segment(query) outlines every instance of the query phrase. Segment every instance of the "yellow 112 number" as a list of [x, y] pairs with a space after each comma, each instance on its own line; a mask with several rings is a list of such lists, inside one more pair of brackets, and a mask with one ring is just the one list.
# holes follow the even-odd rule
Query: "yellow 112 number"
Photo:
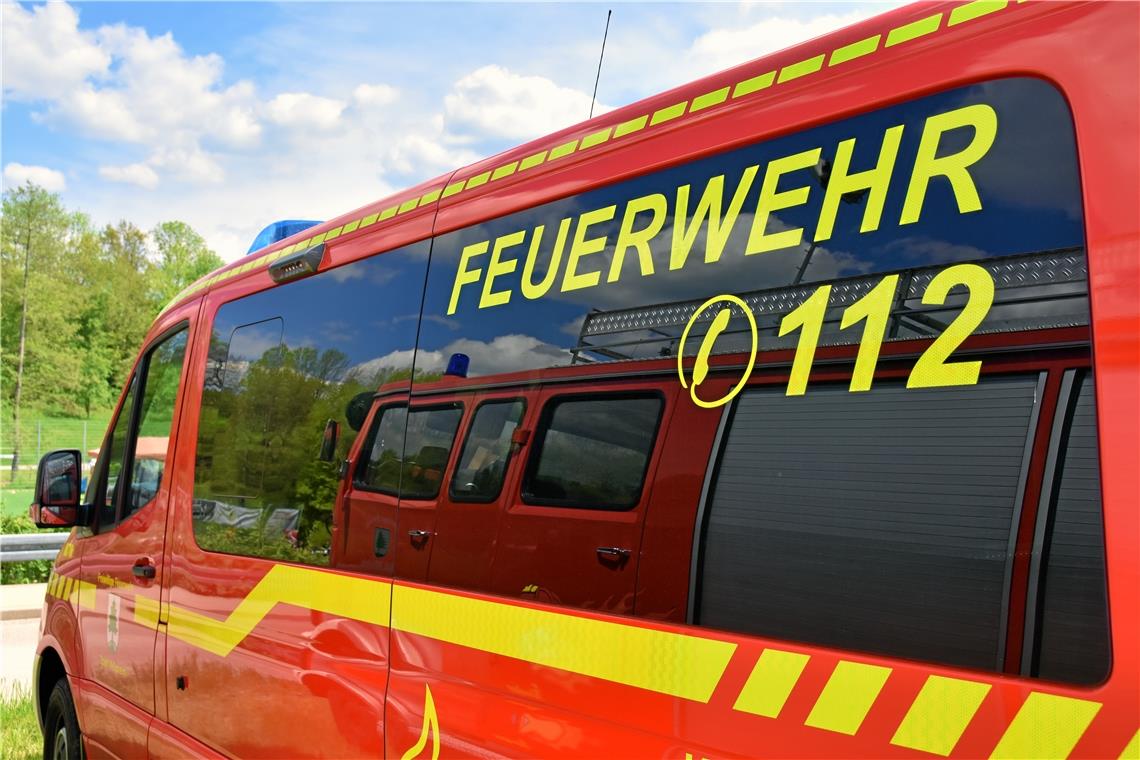
[[[977, 384], [982, 361], [947, 361], [952, 353], [982, 322], [992, 306], [995, 287], [991, 276], [983, 267], [973, 264], [960, 264], [945, 269], [933, 278], [923, 294], [922, 305], [943, 305], [951, 289], [959, 285], [965, 286], [970, 293], [962, 310], [919, 358], [908, 377], [907, 388], [939, 387]], [[863, 321], [864, 326], [849, 391], [869, 391], [899, 282], [899, 275], [887, 275], [869, 292], [843, 311], [840, 327], [843, 331]], [[781, 338], [799, 329], [800, 333], [787, 390], [787, 396], [804, 395], [830, 297], [831, 285], [823, 285], [782, 320], [779, 331]]]

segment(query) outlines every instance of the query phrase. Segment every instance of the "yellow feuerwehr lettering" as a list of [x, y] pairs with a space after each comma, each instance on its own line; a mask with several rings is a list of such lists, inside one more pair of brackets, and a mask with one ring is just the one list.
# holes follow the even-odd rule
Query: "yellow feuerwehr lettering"
[[505, 249], [522, 244], [525, 239], [526, 231], [520, 231], [496, 238], [489, 263], [479, 304], [480, 309], [494, 306], [507, 304], [511, 296], [511, 290], [506, 290], [496, 292], [492, 291], [494, 279], [499, 276], [514, 272], [517, 266], [517, 259], [501, 260], [501, 254]]
[[828, 182], [815, 237], [816, 242], [829, 239], [832, 235], [839, 204], [845, 194], [862, 190], [868, 190], [860, 233], [878, 230], [888, 188], [897, 156], [904, 128], [902, 124], [885, 130], [877, 164], [874, 168], [861, 172], [849, 173], [852, 154], [856, 143], [856, 138], [845, 140], [839, 144]]
[[[626, 207], [616, 241], [614, 254], [607, 278], [607, 282], [614, 282], [619, 279], [626, 252], [630, 247], [637, 250], [642, 276], [653, 275], [654, 267], [649, 241], [660, 232], [668, 212], [667, 198], [661, 194], [652, 194], [630, 200]], [[653, 214], [648, 224], [642, 229], [635, 232], [633, 228], [637, 215], [646, 212]]]
[[520, 286], [524, 297], [531, 300], [540, 298], [548, 292], [556, 277], [561, 261], [572, 218], [568, 217], [561, 221], [548, 265], [542, 280], [536, 284], [532, 281], [537, 260], [538, 250], [544, 231], [544, 225], [539, 225], [535, 230], [524, 266]]
[[810, 188], [805, 186], [777, 193], [778, 182], [782, 175], [790, 172], [815, 166], [818, 162], [822, 151], [817, 148], [773, 160], [767, 165], [761, 188], [757, 209], [745, 253], [747, 255], [784, 249], [800, 244], [804, 229], [798, 227], [775, 233], [766, 233], [769, 216], [775, 211], [805, 204], [809, 198]]
[[481, 279], [482, 269], [477, 268], [470, 271], [467, 267], [471, 259], [487, 252], [489, 245], [489, 241], [482, 241], [464, 247], [461, 252], [460, 260], [456, 273], [448, 309], [448, 315], [455, 314], [461, 289], [463, 286], [477, 283]]
[[[925, 122], [899, 224], [909, 224], [919, 220], [930, 179], [936, 176], [945, 176], [951, 184], [960, 214], [981, 210], [982, 205], [968, 168], [984, 157], [993, 144], [997, 130], [997, 116], [993, 108], [985, 104], [975, 104], [930, 117]], [[948, 131], [967, 126], [974, 128], [974, 137], [964, 149], [951, 155], [936, 157], [942, 135]]]
[[693, 214], [691, 224], [687, 224], [688, 204], [691, 186], [687, 184], [678, 188], [670, 257], [670, 269], [675, 270], [683, 267], [702, 226], [707, 223], [705, 258], [705, 263], [715, 263], [719, 260], [758, 170], [758, 164], [746, 168], [743, 173], [723, 218], [721, 213], [725, 178], [722, 174], [709, 180]]
[[584, 256], [601, 252], [605, 249], [607, 237], [587, 238], [589, 227], [614, 219], [617, 204], [584, 213], [579, 217], [571, 247], [561, 290], [564, 292], [596, 286], [600, 280], [600, 271], [578, 274], [577, 269], [580, 259]]

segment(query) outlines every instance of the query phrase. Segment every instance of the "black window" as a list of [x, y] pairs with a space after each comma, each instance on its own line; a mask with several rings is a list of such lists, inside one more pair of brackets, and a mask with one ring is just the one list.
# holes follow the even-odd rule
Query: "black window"
[[359, 466], [356, 484], [362, 487], [414, 499], [431, 499], [437, 496], [449, 458], [456, 431], [462, 416], [462, 407], [457, 404], [439, 407], [415, 408], [409, 412], [406, 406], [393, 406], [382, 409], [374, 425], [367, 451], [369, 455]]
[[1039, 376], [983, 377], [975, 387], [917, 390], [883, 381], [866, 393], [849, 393], [846, 386], [822, 385], [802, 397], [787, 397], [782, 388], [746, 391], [737, 401], [708, 503], [701, 546], [696, 621], [702, 624], [760, 635], [986, 669], [1001, 669], [1005, 641], [1003, 623], [1018, 501], [1028, 464], [1026, 450], [1038, 401]]
[[457, 501], [492, 501], [499, 497], [511, 450], [512, 435], [521, 421], [525, 406], [522, 400], [489, 401], [480, 405], [474, 415], [450, 487], [450, 496]]
[[[354, 398], [410, 376], [428, 245], [426, 241], [322, 272], [223, 304], [214, 316], [199, 419], [193, 504], [195, 540], [207, 550], [317, 564], [329, 563], [333, 509], [339, 482], [339, 465], [356, 437], [345, 412]], [[341, 433], [332, 462], [319, 459], [325, 425], [330, 419], [339, 421]]]
[[1055, 466], [1060, 473], [1044, 504], [1053, 501], [1054, 508], [1044, 516], [1046, 528], [1040, 587], [1037, 593], [1040, 606], [1033, 630], [1039, 633], [1032, 673], [1046, 679], [1089, 684], [1101, 682], [1109, 673], [1109, 635], [1107, 615], [1105, 552], [1096, 428], [1096, 414], [1091, 373], [1083, 373], [1076, 380], [1069, 407], [1061, 410], [1062, 420], [1055, 432], [1057, 447]]
[[622, 510], [634, 507], [639, 502], [662, 408], [662, 400], [656, 396], [619, 396], [615, 397], [554, 398], [543, 410], [539, 436], [530, 459], [523, 489], [524, 502], [534, 504], [608, 510]]
[[[148, 352], [140, 363], [138, 373], [132, 380], [102, 456], [105, 463], [102, 498], [99, 502], [98, 529], [104, 530], [115, 525], [152, 502], [161, 485], [167, 462], [172, 426], [187, 343], [188, 330], [184, 327], [164, 338]], [[141, 400], [137, 398], [140, 386], [142, 390]]]

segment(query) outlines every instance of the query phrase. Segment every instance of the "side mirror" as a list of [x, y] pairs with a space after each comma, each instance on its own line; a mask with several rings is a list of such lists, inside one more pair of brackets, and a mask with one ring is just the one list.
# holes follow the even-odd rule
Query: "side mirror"
[[350, 428], [355, 431], [359, 432], [364, 423], [375, 396], [374, 392], [369, 391], [358, 394], [351, 399], [346, 406], [345, 415], [346, 420]]
[[339, 436], [339, 423], [335, 420], [329, 419], [326, 424], [323, 435], [319, 456], [320, 461], [331, 462], [335, 459], [336, 449]]
[[57, 450], [45, 454], [38, 465], [35, 494], [36, 501], [30, 507], [31, 520], [40, 528], [71, 527], [79, 523], [81, 492], [81, 453], [77, 450]]

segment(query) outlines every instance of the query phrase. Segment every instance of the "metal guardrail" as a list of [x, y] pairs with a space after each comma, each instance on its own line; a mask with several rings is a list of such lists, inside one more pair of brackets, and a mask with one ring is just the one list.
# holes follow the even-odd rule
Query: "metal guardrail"
[[0, 535], [0, 563], [20, 562], [34, 560], [54, 559], [63, 545], [67, 541], [69, 534], [63, 531], [62, 533], [44, 533], [10, 534]]

